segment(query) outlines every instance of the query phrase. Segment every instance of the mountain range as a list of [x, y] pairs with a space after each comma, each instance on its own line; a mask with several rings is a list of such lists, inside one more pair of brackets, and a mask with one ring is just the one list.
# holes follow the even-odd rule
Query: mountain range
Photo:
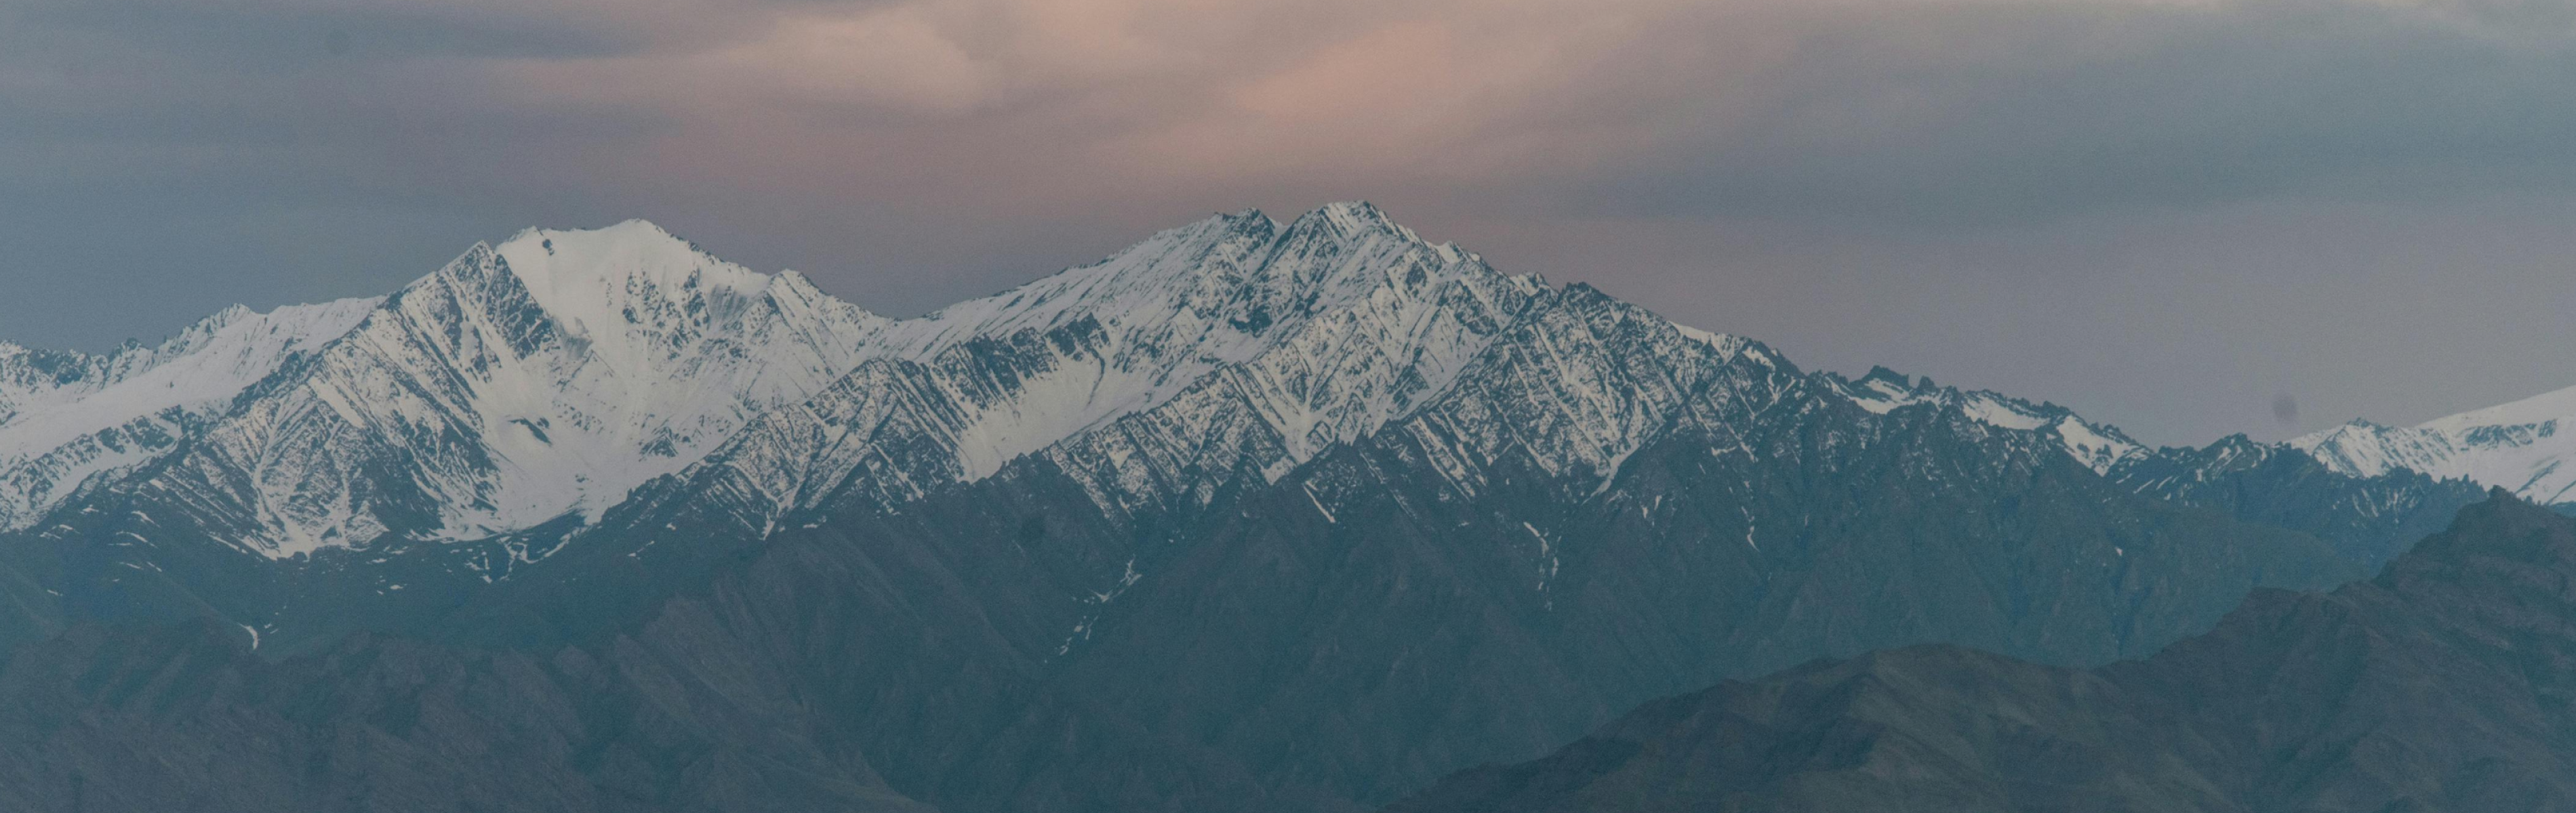
[[1403, 798], [1464, 767], [1537, 758], [1645, 701], [1828, 657], [1945, 643], [2072, 669], [2145, 656], [2210, 628], [2253, 589], [2325, 590], [2368, 577], [2495, 487], [2558, 502], [2553, 395], [2405, 430], [2359, 424], [2277, 445], [2231, 437], [2202, 448], [2149, 448], [2065, 408], [1876, 369], [1858, 378], [1802, 369], [1762, 342], [1688, 328], [1587, 287], [1504, 273], [1455, 245], [1429, 243], [1362, 202], [1279, 220], [1248, 210], [1164, 231], [1108, 258], [914, 319], [887, 319], [829, 296], [797, 274], [748, 271], [640, 220], [592, 231], [531, 230], [463, 256], [383, 298], [217, 315], [165, 342], [95, 356], [0, 346], [0, 636], [16, 649], [0, 677], [0, 795], [23, 810], [392, 810], [1365, 810]]

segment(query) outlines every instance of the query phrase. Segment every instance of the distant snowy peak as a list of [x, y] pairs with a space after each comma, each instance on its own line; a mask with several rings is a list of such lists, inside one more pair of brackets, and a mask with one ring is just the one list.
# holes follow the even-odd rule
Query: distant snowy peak
[[630, 220], [604, 229], [570, 231], [529, 229], [492, 249], [502, 264], [570, 341], [577, 342], [592, 363], [609, 364], [630, 375], [643, 374], [702, 342], [731, 340], [739, 328], [757, 329], [778, 316], [843, 322], [871, 331], [891, 322], [823, 296], [793, 274], [774, 277], [717, 259], [647, 221]]
[[797, 273], [764, 274], [719, 259], [647, 221], [631, 220], [596, 230], [526, 230], [490, 250], [565, 340], [580, 369], [567, 371], [590, 385], [611, 380], [652, 389], [711, 374], [721, 379], [712, 399], [809, 397], [869, 355], [893, 321], [827, 295]]
[[1429, 245], [1364, 201], [1329, 204], [1283, 225], [1256, 209], [1216, 216], [1154, 235], [1099, 262], [1069, 269], [998, 294], [954, 305], [902, 325], [888, 337], [891, 353], [920, 360], [965, 340], [1052, 329], [1086, 317], [1105, 324], [1149, 327], [1164, 339], [1187, 344], [1229, 361], [1248, 357], [1273, 325], [1344, 307], [1396, 281], [1388, 277], [1442, 272], [1495, 274], [1477, 258], [1450, 245]]
[[[1506, 277], [1455, 246], [1429, 244], [1364, 202], [1329, 204], [1283, 225], [1254, 209], [1163, 232], [1095, 264], [1074, 268], [993, 297], [967, 302], [890, 329], [889, 354], [936, 365], [970, 341], [998, 342], [1016, 336], [1046, 335], [1075, 325], [1096, 326], [1098, 337], [1057, 345], [1099, 355], [1095, 362], [1046, 364], [1019, 382], [1028, 403], [1014, 403], [978, 422], [965, 448], [969, 477], [990, 473], [1012, 457], [1032, 453], [1113, 419], [1159, 406], [1230, 368], [1260, 390], [1264, 413], [1286, 423], [1335, 420], [1316, 413], [1369, 408], [1328, 404], [1336, 399], [1367, 396], [1333, 389], [1350, 375], [1381, 375], [1399, 367], [1442, 382], [1478, 345], [1455, 346], [1447, 325], [1464, 309], [1490, 321], [1493, 310], [1544, 286], [1536, 277]], [[1298, 426], [1289, 444], [1303, 453], [1344, 436], [1342, 432]], [[1342, 416], [1373, 429], [1400, 405], [1389, 401], [1369, 415]], [[1389, 381], [1368, 390], [1384, 401]], [[1385, 366], [1372, 361], [1383, 354], [1396, 356]]]
[[1446, 384], [1546, 286], [1534, 277], [1506, 277], [1455, 246], [1428, 244], [1363, 202], [1328, 205], [1284, 225], [1255, 210], [1219, 216], [1157, 234], [1106, 259], [890, 327], [883, 354], [804, 407], [766, 415], [690, 476], [745, 494], [771, 519], [844, 491], [881, 503], [906, 499], [931, 484], [987, 477], [1018, 457], [1044, 452], [1102, 479], [1104, 489], [1155, 501], [1205, 485], [1247, 465], [1273, 476], [1321, 450], [1375, 430]]
[[582, 230], [526, 229], [493, 248], [536, 299], [554, 313], [573, 320], [604, 315], [595, 310], [601, 300], [622, 301], [651, 297], [674, 298], [687, 291], [723, 292], [742, 299], [757, 296], [768, 284], [771, 277], [712, 257], [694, 245], [647, 221], [629, 220], [608, 227]]
[[2396, 469], [2428, 471], [2442, 467], [2460, 452], [2443, 433], [2417, 427], [2391, 427], [2364, 420], [2356, 420], [2340, 426], [2292, 439], [2287, 443], [2313, 456], [2332, 470], [2356, 476], [2377, 476]]
[[1971, 420], [2004, 429], [2043, 432], [2055, 436], [2068, 454], [2097, 473], [2106, 474], [2123, 462], [2150, 452], [2113, 426], [2089, 422], [2067, 409], [2050, 404], [2035, 404], [1989, 391], [1967, 391], [1936, 385], [1929, 377], [1917, 379], [1877, 366], [1857, 381], [1826, 372], [1833, 389], [1863, 409], [1882, 415], [1902, 407], [1929, 404], [1940, 409], [1954, 409]]
[[225, 408], [247, 388], [275, 372], [289, 357], [314, 350], [348, 332], [384, 300], [365, 297], [315, 305], [286, 306], [261, 314], [236, 305], [202, 321], [157, 346], [131, 345], [105, 356], [68, 353], [37, 354], [7, 344], [0, 351], [0, 429], [0, 529], [24, 528], [94, 478], [130, 470], [165, 454], [200, 424]]
[[2437, 419], [2414, 427], [2390, 427], [2361, 420], [2289, 441], [2335, 471], [2358, 476], [2376, 476], [2395, 469], [2410, 469], [2433, 477], [2465, 479], [2483, 486], [2505, 488], [2526, 499], [2548, 505], [2576, 501], [2576, 433], [2561, 431], [2576, 427], [2576, 387], [2496, 406]]

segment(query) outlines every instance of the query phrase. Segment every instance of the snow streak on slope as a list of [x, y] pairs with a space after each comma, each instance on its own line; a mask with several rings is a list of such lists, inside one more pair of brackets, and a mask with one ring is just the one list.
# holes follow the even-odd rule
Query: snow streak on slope
[[1730, 438], [1805, 387], [1805, 378], [1767, 348], [1746, 339], [1683, 330], [1645, 310], [1579, 285], [1570, 287], [1504, 335], [1448, 393], [1396, 426], [1395, 431], [1457, 490], [1471, 496], [1485, 488], [1484, 476], [1512, 455], [1555, 477], [1583, 480], [1597, 491], [1613, 482], [1628, 458], [1658, 437], [1684, 427], [1708, 429]]
[[2290, 444], [2311, 454], [2335, 471], [2369, 478], [2401, 467], [2439, 478], [2462, 478], [2488, 487], [2501, 487], [2540, 504], [2561, 504], [2576, 497], [2576, 435], [2561, 430], [2576, 427], [2576, 387], [2497, 406], [2438, 419], [2415, 427], [2389, 427], [2362, 420], [2292, 440]]
[[0, 531], [24, 528], [94, 479], [112, 478], [164, 455], [205, 421], [228, 406], [246, 388], [274, 372], [294, 354], [308, 352], [349, 331], [381, 298], [284, 307], [262, 314], [237, 305], [208, 318], [156, 347], [132, 345], [103, 356], [68, 353], [38, 353], [0, 342]]
[[[1215, 489], [1246, 473], [1273, 482], [1290, 469], [1335, 445], [1362, 438], [1448, 389], [1463, 369], [1549, 290], [1537, 277], [1501, 275], [1473, 256], [1446, 245], [1430, 246], [1382, 219], [1372, 208], [1348, 205], [1324, 208], [1291, 225], [1275, 262], [1297, 264], [1330, 263], [1340, 296], [1338, 307], [1304, 309], [1259, 356], [1216, 373], [1171, 403], [1075, 438], [1047, 452], [1052, 461], [1081, 480], [1105, 509], [1124, 510], [1178, 496], [1207, 501]], [[1374, 251], [1340, 251], [1322, 235], [1353, 235]]]

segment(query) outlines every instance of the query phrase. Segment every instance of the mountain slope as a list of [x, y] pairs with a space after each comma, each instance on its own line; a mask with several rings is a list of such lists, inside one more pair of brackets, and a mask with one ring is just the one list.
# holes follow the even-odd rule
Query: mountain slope
[[933, 810], [888, 789], [864, 761], [816, 737], [785, 677], [749, 669], [710, 669], [724, 642], [701, 641], [679, 653], [626, 641], [592, 650], [462, 652], [408, 642], [355, 637], [313, 657], [276, 665], [258, 659], [237, 631], [196, 624], [133, 634], [81, 628], [22, 654], [0, 676], [0, 803], [20, 811], [298, 810], [709, 811], [785, 809], [855, 813], [928, 813]]
[[[2363, 572], [2321, 539], [2138, 493], [2091, 470], [2047, 427], [2014, 429], [1938, 402], [1875, 411], [1753, 341], [1695, 333], [1580, 286], [1539, 295], [1433, 398], [1379, 430], [1266, 480], [1258, 456], [1203, 456], [1135, 479], [1190, 499], [1124, 500], [1061, 452], [1026, 457], [985, 478], [899, 500], [879, 499], [919, 464], [950, 465], [927, 389], [894, 377], [869, 385], [905, 417], [864, 423], [876, 449], [839, 503], [769, 533], [764, 520], [682, 497], [602, 524], [634, 535], [584, 536], [521, 572], [452, 627], [594, 636], [641, 612], [634, 596], [734, 594], [729, 570], [761, 571], [783, 549], [852, 563], [830, 568], [869, 575], [815, 595], [752, 587], [779, 607], [845, 607], [797, 623], [846, 631], [849, 618], [901, 619], [865, 644], [800, 639], [788, 649], [832, 652], [801, 667], [823, 671], [853, 734], [897, 789], [950, 810], [1355, 810], [1382, 803], [1467, 763], [1534, 756], [1640, 700], [1819, 656], [1929, 640], [1975, 643], [2066, 664], [2142, 653], [2207, 626], [2254, 585], [2331, 586]], [[1120, 439], [1172, 424], [1203, 413], [1188, 395], [1096, 430]], [[1242, 421], [1243, 432], [1195, 432], [1208, 449], [1276, 449], [1229, 438], [1271, 438], [1265, 422]]]
[[2499, 492], [2370, 580], [2325, 594], [2259, 591], [2215, 629], [2147, 658], [2086, 671], [2044, 667], [1952, 647], [1920, 647], [1804, 666], [1771, 677], [1650, 703], [1542, 761], [1463, 772], [1389, 811], [1682, 810], [2057, 810], [2280, 811], [2329, 810], [2572, 810], [2576, 801], [2576, 719], [2568, 709], [2576, 656], [2576, 597], [2563, 588], [2576, 578], [2576, 523]]
[[2576, 429], [2576, 388], [2547, 393], [2519, 401], [2441, 418], [2413, 427], [2389, 427], [2362, 420], [2292, 440], [2291, 444], [2324, 462], [2335, 471], [2367, 478], [2397, 470], [2409, 470], [2440, 478], [2461, 478], [2484, 486], [2504, 488], [2532, 501], [2551, 505], [2576, 502], [2576, 433], [2562, 434], [2562, 424]]
[[[1045, 702], [990, 743], [1000, 754], [929, 798], [956, 809], [1217, 809], [1226, 802], [1196, 795], [1142, 801], [1110, 795], [1090, 778], [1131, 757], [1098, 717], [1110, 711], [1148, 734], [1226, 755], [1276, 795], [1311, 794], [1303, 809], [1357, 809], [1391, 799], [1459, 764], [1539, 753], [1617, 708], [1714, 679], [1899, 641], [1973, 642], [2066, 663], [2086, 663], [2144, 651], [2209, 624], [2252, 583], [2328, 585], [2351, 576], [2313, 539], [2127, 495], [2057, 449], [2057, 439], [1926, 408], [1876, 414], [1844, 400], [1749, 342], [1706, 343], [1607, 298], [1576, 291], [1498, 341], [1448, 396], [1367, 441], [1328, 455], [1271, 488], [1245, 493], [1169, 549], [1146, 544], [1132, 583], [1103, 582], [1100, 608], [1077, 628]], [[1585, 402], [1547, 385], [1578, 369], [1599, 377]]]
[[[1799, 458], [1750, 501], [1735, 493], [1754, 456], [1710, 472], [1711, 438], [1676, 436], [1629, 455], [1616, 485], [1570, 505], [1557, 496], [1600, 489], [1589, 470], [1558, 478], [1517, 453], [1490, 470], [1472, 499], [1449, 491], [1394, 429], [1387, 443], [1337, 450], [1282, 482], [1229, 493], [1192, 520], [1139, 540], [1099, 513], [1076, 483], [1039, 458], [893, 511], [838, 516], [817, 529], [788, 528], [622, 627], [539, 660], [551, 663], [613, 662], [675, 675], [572, 681], [590, 705], [570, 739], [645, 735], [695, 742], [612, 776], [561, 752], [510, 745], [511, 764], [563, 786], [528, 803], [621, 787], [692, 788], [691, 755], [745, 747], [735, 723], [658, 723], [657, 686], [706, 687], [709, 702], [755, 706], [756, 722], [870, 767], [895, 791], [949, 810], [1358, 810], [1468, 763], [1538, 754], [1641, 698], [1829, 650], [1927, 638], [2002, 644], [2082, 660], [2113, 638], [2085, 633], [2102, 622], [2047, 607], [2097, 595], [2096, 612], [2142, 606], [2135, 642], [2180, 631], [2240, 590], [2224, 580], [2279, 567], [2238, 551], [2298, 549], [2297, 534], [2249, 531], [2218, 516], [2124, 495], [2062, 455], [1958, 481], [1967, 491], [1909, 501], [1927, 467], [2030, 441], [1955, 433], [1978, 426], [1922, 409], [1880, 417], [1830, 398], [1810, 406], [1859, 416], [1852, 432], [1758, 432], [1746, 445]], [[420, 658], [421, 643], [365, 637], [263, 666], [249, 656], [250, 637], [213, 629], [192, 634], [231, 652], [210, 678], [149, 662], [180, 706], [49, 682], [0, 681], [0, 706], [81, 709], [82, 724], [0, 757], [29, 787], [58, 788], [75, 767], [97, 784], [187, 788], [218, 779], [142, 772], [251, 729], [265, 742], [313, 743], [321, 732], [442, 753], [490, 737], [470, 715], [442, 727], [402, 726], [410, 694], [427, 691], [420, 719], [444, 718], [440, 680], [416, 690], [331, 665]], [[40, 675], [100, 673], [98, 647], [85, 643], [27, 650], [9, 668]], [[487, 688], [475, 708], [544, 710], [559, 702], [549, 679]], [[430, 658], [467, 686], [531, 650], [507, 647]], [[238, 680], [323, 711], [275, 718], [220, 688]], [[236, 752], [235, 771], [252, 777], [290, 775], [305, 751]], [[71, 760], [110, 734], [141, 755], [125, 762]], [[430, 766], [336, 780], [373, 792]], [[190, 649], [150, 640], [110, 647], [172, 658]], [[676, 534], [624, 562], [642, 563], [691, 539]], [[587, 564], [575, 548], [530, 569]], [[2058, 589], [2031, 576], [2097, 573]], [[0, 717], [0, 743], [32, 735]], [[2020, 607], [1998, 584], [2037, 588]], [[2012, 517], [1964, 509], [2017, 503]], [[794, 785], [749, 806], [787, 804]], [[1764, 527], [1745, 528], [1736, 506], [1748, 505]], [[459, 783], [478, 793], [509, 776]], [[1801, 527], [1801, 513], [1844, 520]], [[2088, 526], [2113, 535], [2073, 543]], [[1082, 579], [1103, 560], [1120, 571]], [[2104, 506], [2127, 515], [2094, 524]], [[639, 809], [695, 809], [670, 800]]]
[[129, 345], [107, 356], [39, 352], [0, 342], [0, 530], [25, 529], [86, 485], [114, 479], [166, 454], [231, 405], [233, 399], [292, 359], [344, 334], [382, 300], [353, 299], [320, 305], [286, 307], [262, 314], [237, 306], [216, 314], [157, 346]]

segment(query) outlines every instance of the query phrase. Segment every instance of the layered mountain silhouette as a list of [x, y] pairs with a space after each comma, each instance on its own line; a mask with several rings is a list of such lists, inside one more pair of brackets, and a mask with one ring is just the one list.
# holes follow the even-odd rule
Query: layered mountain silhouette
[[2217, 627], [2146, 658], [2085, 670], [2050, 667], [1959, 647], [1929, 645], [1809, 664], [1776, 675], [1649, 703], [1542, 761], [1465, 771], [1388, 811], [1949, 811], [2576, 811], [2576, 555], [2576, 522], [2498, 492], [2371, 579], [2324, 593], [2259, 590]]
[[759, 275], [640, 221], [589, 232], [533, 230], [460, 259], [383, 299], [220, 317], [165, 344], [92, 357], [0, 347], [0, 483], [17, 484], [0, 506], [0, 640], [20, 646], [0, 673], [0, 796], [27, 810], [275, 809], [1169, 811], [1371, 810], [1472, 765], [1539, 758], [1644, 701], [1826, 658], [1935, 642], [2070, 668], [2144, 656], [2206, 629], [2256, 588], [2323, 589], [2366, 577], [2482, 492], [2398, 466], [2368, 472], [2241, 436], [2198, 449], [2150, 449], [2064, 408], [1878, 370], [1857, 379], [1801, 368], [1759, 341], [1689, 329], [1588, 287], [1507, 274], [1355, 202], [1280, 221], [1245, 211], [1162, 232], [1110, 258], [912, 320], [886, 319], [833, 299], [792, 274]]

